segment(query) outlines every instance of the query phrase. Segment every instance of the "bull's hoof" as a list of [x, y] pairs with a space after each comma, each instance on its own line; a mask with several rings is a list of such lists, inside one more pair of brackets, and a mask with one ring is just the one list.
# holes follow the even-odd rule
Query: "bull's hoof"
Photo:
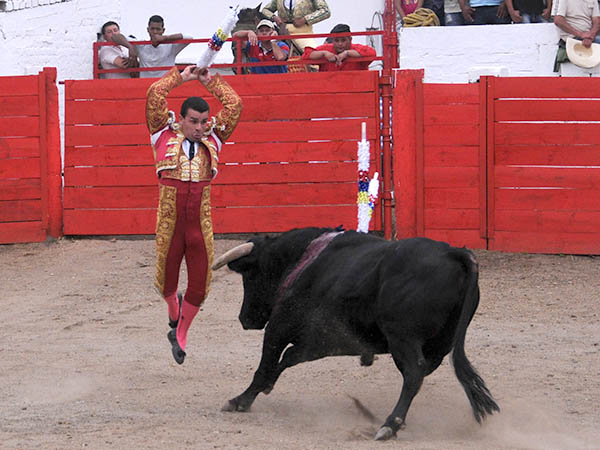
[[265, 395], [267, 395], [271, 393], [273, 389], [273, 385], [269, 386], [262, 391]]
[[387, 426], [382, 426], [378, 431], [375, 436], [375, 440], [388, 440], [396, 436], [396, 434], [391, 428]]
[[360, 357], [360, 365], [363, 366], [371, 366], [376, 358], [374, 354], [372, 353], [362, 353]]
[[250, 408], [249, 406], [246, 406], [238, 403], [236, 399], [232, 399], [227, 402], [221, 409], [222, 412], [248, 412]]

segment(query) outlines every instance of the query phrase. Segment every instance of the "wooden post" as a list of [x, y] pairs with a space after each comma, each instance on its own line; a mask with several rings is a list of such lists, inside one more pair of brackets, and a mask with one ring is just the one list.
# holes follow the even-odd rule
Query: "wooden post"
[[396, 72], [396, 76], [394, 92], [394, 125], [393, 129], [394, 147], [394, 187], [395, 197], [396, 231], [395, 238], [405, 238], [417, 236], [418, 214], [422, 214], [417, 207], [417, 188], [418, 184], [417, 163], [417, 152], [418, 142], [423, 142], [423, 119], [418, 120], [418, 103], [422, 103], [422, 98], [417, 98], [420, 92], [422, 96], [422, 88], [418, 89], [423, 76], [423, 69], [419, 70], [404, 70]]
[[380, 82], [380, 91], [382, 100], [383, 116], [382, 130], [383, 156], [383, 185], [382, 200], [384, 219], [384, 236], [387, 240], [392, 238], [392, 203], [393, 197], [392, 174], [391, 124], [393, 119], [390, 113], [393, 98], [392, 79], [393, 69], [398, 67], [398, 40], [396, 30], [394, 0], [386, 0], [386, 6], [384, 16], [384, 65]]
[[41, 148], [42, 154], [46, 154], [46, 161], [48, 212], [48, 234], [53, 237], [57, 238], [63, 235], [63, 209], [62, 186], [62, 168], [60, 138], [58, 91], [56, 84], [57, 72], [56, 68], [51, 68], [45, 67], [42, 72], [45, 83], [44, 87], [46, 104], [45, 109], [46, 124], [45, 128], [45, 148]]

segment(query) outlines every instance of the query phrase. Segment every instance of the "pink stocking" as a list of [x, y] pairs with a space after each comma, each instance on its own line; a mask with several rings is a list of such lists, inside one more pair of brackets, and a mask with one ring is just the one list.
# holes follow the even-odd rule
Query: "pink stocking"
[[178, 324], [176, 334], [177, 340], [181, 349], [185, 351], [187, 340], [187, 336], [188, 330], [194, 318], [198, 312], [200, 307], [199, 306], [195, 306], [189, 303], [184, 299], [182, 305], [181, 309], [181, 313]]

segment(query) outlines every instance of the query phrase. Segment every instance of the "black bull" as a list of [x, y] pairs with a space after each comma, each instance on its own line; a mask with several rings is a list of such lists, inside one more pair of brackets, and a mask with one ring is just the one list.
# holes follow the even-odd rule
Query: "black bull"
[[224, 411], [248, 411], [259, 392], [269, 393], [283, 370], [299, 363], [337, 355], [360, 355], [363, 364], [371, 364], [374, 354], [390, 353], [403, 378], [402, 390], [397, 404], [376, 435], [375, 439], [389, 439], [404, 425], [407, 412], [425, 377], [434, 371], [451, 350], [455, 373], [466, 393], [477, 421], [499, 409], [482, 380], [465, 355], [464, 344], [467, 328], [479, 303], [478, 268], [474, 255], [469, 250], [452, 247], [445, 243], [419, 238], [390, 242], [374, 236], [348, 231], [336, 235], [332, 229], [305, 228], [293, 230], [276, 237], [258, 237], [224, 255], [215, 262], [215, 269], [225, 264], [243, 276], [244, 297], [239, 319], [245, 329], [265, 329], [261, 361], [250, 386], [240, 395], [228, 401]]

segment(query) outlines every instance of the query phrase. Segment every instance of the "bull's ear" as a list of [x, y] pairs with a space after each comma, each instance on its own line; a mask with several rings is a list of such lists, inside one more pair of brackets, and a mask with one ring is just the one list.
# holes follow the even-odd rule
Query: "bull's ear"
[[256, 258], [250, 255], [249, 256], [245, 256], [229, 262], [228, 264], [228, 268], [238, 273], [242, 273], [251, 271], [258, 264]]
[[259, 3], [257, 7], [255, 8], [257, 12], [260, 11], [262, 3], [263, 2]]

